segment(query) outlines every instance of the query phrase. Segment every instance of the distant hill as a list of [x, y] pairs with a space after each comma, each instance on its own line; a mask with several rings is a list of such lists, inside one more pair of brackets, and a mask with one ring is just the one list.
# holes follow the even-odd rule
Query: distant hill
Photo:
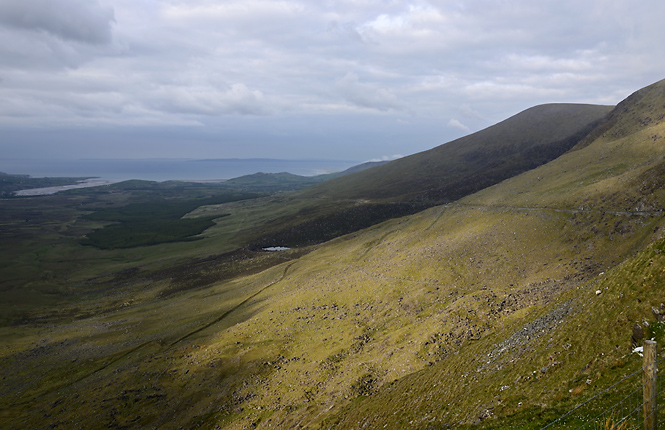
[[275, 173], [267, 173], [259, 172], [252, 174], [242, 176], [224, 181], [222, 185], [230, 187], [248, 189], [257, 189], [273, 191], [284, 191], [299, 190], [320, 182], [322, 180], [316, 180], [315, 177], [309, 177], [292, 174], [287, 172]]
[[340, 177], [359, 172], [387, 163], [382, 161], [380, 162], [369, 162], [354, 166], [341, 172], [337, 172], [312, 176], [304, 176], [292, 174], [287, 172], [275, 173], [266, 173], [260, 172], [231, 179], [223, 182], [223, 185], [239, 189], [258, 191], [290, 191], [301, 190], [331, 179]]
[[428, 206], [452, 201], [553, 160], [573, 147], [598, 125], [614, 107], [608, 106], [573, 104], [547, 104], [528, 109], [491, 127], [423, 152], [399, 159], [373, 169], [329, 181], [305, 191], [304, 196], [322, 195], [334, 199], [358, 199], [420, 202]]

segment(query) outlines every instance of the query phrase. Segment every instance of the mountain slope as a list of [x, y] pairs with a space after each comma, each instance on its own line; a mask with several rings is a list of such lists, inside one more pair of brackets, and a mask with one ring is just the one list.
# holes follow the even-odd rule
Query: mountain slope
[[[383, 223], [318, 246], [309, 253], [263, 271], [165, 297], [158, 295], [167, 280], [132, 283], [131, 277], [104, 276], [120, 296], [104, 309], [102, 293], [21, 326], [0, 328], [7, 345], [0, 357], [3, 380], [0, 415], [7, 427], [120, 428], [345, 428], [438, 429], [477, 424], [486, 427], [537, 428], [639, 367], [640, 358], [630, 354], [634, 322], [653, 321], [651, 307], [665, 301], [665, 237], [663, 164], [665, 124], [661, 119], [639, 126], [646, 116], [659, 118], [638, 103], [623, 105], [633, 120], [616, 113], [617, 122], [635, 129], [614, 139], [611, 126], [597, 139], [546, 164], [456, 202]], [[665, 98], [653, 95], [665, 85], [663, 80], [644, 94], [665, 107]]]
[[[443, 428], [499, 417], [482, 424], [490, 428], [539, 428], [642, 365], [639, 357], [630, 354], [634, 340], [633, 325], [648, 322], [657, 331], [660, 326], [651, 310], [661, 308], [664, 297], [665, 244], [663, 211], [665, 204], [662, 161], [665, 154], [665, 81], [660, 81], [620, 104], [612, 114], [618, 127], [608, 127], [593, 142], [544, 166], [471, 196], [446, 210], [436, 221], [442, 231], [458, 229], [450, 211], [459, 211], [462, 221], [474, 216], [482, 227], [474, 229], [468, 255], [473, 271], [478, 270], [468, 297], [471, 321], [482, 308], [487, 319], [478, 319], [480, 334], [472, 332], [456, 353], [447, 355], [445, 360], [399, 381], [376, 394], [336, 414], [333, 420], [339, 428], [353, 428], [361, 424], [374, 428], [395, 428], [412, 420], [419, 423], [415, 428], [427, 428], [430, 421], [441, 423], [430, 428]], [[634, 388], [621, 386], [611, 399], [600, 398], [592, 407], [598, 412]], [[532, 305], [513, 310], [525, 285], [536, 290], [526, 293]], [[431, 337], [436, 347], [450, 348], [449, 337]], [[506, 234], [502, 240], [490, 240], [482, 236]], [[506, 313], [526, 312], [511, 321]], [[504, 327], [492, 320], [503, 313]], [[644, 329], [649, 333], [663, 342], [662, 334]], [[501, 213], [499, 222], [492, 222], [492, 214]], [[506, 282], [514, 283], [506, 290], [498, 292]], [[482, 323], [495, 326], [490, 332]], [[581, 411], [591, 417], [596, 416], [588, 410]], [[426, 258], [414, 258], [424, 264]]]
[[491, 185], [552, 160], [577, 144], [612, 108], [607, 106], [564, 104], [551, 104], [531, 108], [491, 127], [436, 148], [353, 174], [327, 181], [296, 194], [290, 198], [299, 209], [260, 226], [253, 226], [243, 233], [247, 236], [256, 235], [251, 247], [255, 249], [271, 246], [307, 246], [360, 230], [389, 219], [412, 214], [431, 206], [456, 200]]
[[604, 118], [596, 129], [579, 144], [578, 148], [584, 147], [600, 137], [611, 140], [625, 137], [646, 127], [660, 123], [665, 119], [665, 115], [663, 112], [662, 100], [664, 97], [665, 87], [661, 80], [649, 86], [635, 92], [623, 101]]
[[570, 149], [589, 133], [612, 108], [608, 106], [564, 104], [551, 104], [533, 107], [491, 127], [437, 147], [360, 173], [333, 180], [306, 191], [304, 195], [321, 195], [339, 199], [385, 199], [434, 203], [450, 202], [554, 159]]

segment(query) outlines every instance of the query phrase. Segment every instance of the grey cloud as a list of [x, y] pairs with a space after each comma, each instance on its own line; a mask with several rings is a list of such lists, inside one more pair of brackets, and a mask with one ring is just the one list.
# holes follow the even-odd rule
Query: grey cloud
[[403, 105], [391, 91], [373, 84], [361, 83], [357, 75], [350, 72], [337, 81], [337, 88], [347, 101], [361, 107], [380, 110], [402, 109]]
[[11, 40], [11, 43], [0, 44], [0, 67], [26, 70], [47, 69], [66, 67], [77, 67], [91, 56], [83, 46], [75, 47], [63, 40], [43, 34], [37, 33], [17, 36], [17, 31], [0, 27], [0, 40]]
[[466, 125], [460, 122], [459, 120], [455, 119], [450, 119], [448, 123], [448, 126], [461, 131], [468, 133], [470, 132], [470, 128]]
[[186, 114], [215, 115], [231, 114], [250, 115], [263, 115], [267, 113], [263, 92], [256, 90], [251, 90], [244, 84], [238, 82], [225, 91], [209, 87], [178, 87], [174, 86], [162, 87], [156, 90], [149, 96], [152, 100], [149, 104], [156, 109], [162, 109], [166, 111]]
[[[139, 127], [181, 126], [182, 139], [189, 142], [235, 130], [229, 140], [243, 144], [211, 147], [210, 151], [238, 151], [232, 154], [215, 152], [215, 156], [261, 155], [270, 141], [285, 157], [365, 151], [359, 160], [392, 153], [408, 154], [458, 137], [464, 126], [476, 131], [534, 105], [547, 102], [616, 103], [635, 90], [665, 76], [665, 44], [653, 42], [665, 39], [661, 18], [665, 13], [663, 0], [539, 0], [477, 0], [469, 3], [440, 0], [383, 1], [229, 0], [0, 0], [0, 99], [7, 101], [0, 108], [0, 124], [39, 128], [62, 124], [83, 124], [91, 132], [99, 123]], [[279, 138], [284, 123], [289, 121], [288, 137]], [[147, 142], [171, 138], [168, 133]]]
[[3, 0], [0, 4], [0, 24], [7, 27], [38, 32], [45, 32], [64, 40], [93, 44], [102, 44], [111, 42], [111, 25], [114, 21], [114, 14], [112, 9], [105, 7], [93, 0]]
[[328, 23], [327, 28], [327, 32], [339, 35], [347, 38], [353, 41], [358, 42], [364, 43], [365, 41], [363, 37], [357, 28], [356, 24], [352, 22], [348, 22], [341, 24], [334, 20]]
[[390, 161], [395, 160], [401, 158], [405, 157], [404, 156], [400, 154], [395, 154], [391, 156], [386, 155], [368, 160], [366, 161], [369, 162], [373, 162]]
[[477, 111], [467, 104], [463, 104], [465, 105], [460, 106], [458, 110], [461, 115], [466, 118], [472, 120], [476, 121], [479, 120], [484, 120], [483, 116]]

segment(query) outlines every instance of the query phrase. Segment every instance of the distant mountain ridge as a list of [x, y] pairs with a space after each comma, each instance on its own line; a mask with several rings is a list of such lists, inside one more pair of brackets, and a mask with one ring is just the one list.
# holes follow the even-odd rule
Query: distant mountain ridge
[[312, 176], [306, 176], [298, 175], [286, 172], [276, 173], [271, 173], [259, 172], [230, 179], [223, 182], [224, 185], [248, 190], [271, 191], [291, 191], [303, 189], [330, 179], [336, 178], [363, 171], [367, 169], [387, 163], [387, 161], [382, 161], [378, 162], [368, 162], [353, 166], [343, 171]]

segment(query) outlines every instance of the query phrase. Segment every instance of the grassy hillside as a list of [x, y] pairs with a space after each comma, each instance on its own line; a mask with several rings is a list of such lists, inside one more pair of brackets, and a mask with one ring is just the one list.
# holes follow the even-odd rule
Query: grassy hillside
[[[612, 108], [606, 106], [555, 104], [535, 107], [487, 129], [427, 151], [345, 176], [329, 180], [283, 199], [276, 205], [279, 216], [264, 219], [262, 223], [248, 225], [238, 236], [248, 240], [255, 247], [287, 245], [292, 246], [305, 246], [330, 240], [341, 235], [351, 233], [389, 219], [415, 213], [433, 205], [455, 200], [555, 158], [578, 143]], [[217, 212], [211, 208], [205, 213], [220, 213], [227, 208], [222, 206]], [[227, 222], [234, 222], [233, 212]], [[239, 212], [237, 217], [244, 218]]]
[[[300, 212], [305, 220], [311, 200], [282, 196], [203, 207], [188, 216], [230, 213], [199, 242], [123, 251], [93, 251], [108, 259], [107, 273], [79, 270], [68, 290], [73, 298], [56, 308], [27, 311], [25, 319], [0, 326], [2, 387], [0, 418], [9, 428], [393, 428], [435, 429], [470, 426], [478, 428], [537, 428], [639, 367], [641, 359], [631, 353], [634, 323], [655, 322], [652, 307], [664, 302], [665, 263], [663, 153], [665, 149], [665, 116], [664, 81], [646, 89], [638, 99], [620, 105], [630, 116], [612, 112], [623, 132], [606, 125], [597, 138], [546, 164], [457, 201], [384, 222], [320, 245], [277, 253], [244, 251], [264, 260], [265, 265], [240, 253], [228, 253], [223, 260], [191, 260], [170, 270], [158, 261], [181, 250], [183, 255], [193, 255], [195, 243], [207, 251], [251, 225]], [[151, 268], [117, 271], [130, 258], [149, 258]], [[188, 289], [189, 276], [202, 280], [205, 274], [216, 280]], [[601, 408], [613, 400], [604, 397], [590, 407]], [[52, 251], [42, 250], [33, 257], [43, 259]], [[268, 214], [263, 205], [270, 202], [276, 213]], [[334, 205], [334, 200], [320, 199], [320, 205]]]

